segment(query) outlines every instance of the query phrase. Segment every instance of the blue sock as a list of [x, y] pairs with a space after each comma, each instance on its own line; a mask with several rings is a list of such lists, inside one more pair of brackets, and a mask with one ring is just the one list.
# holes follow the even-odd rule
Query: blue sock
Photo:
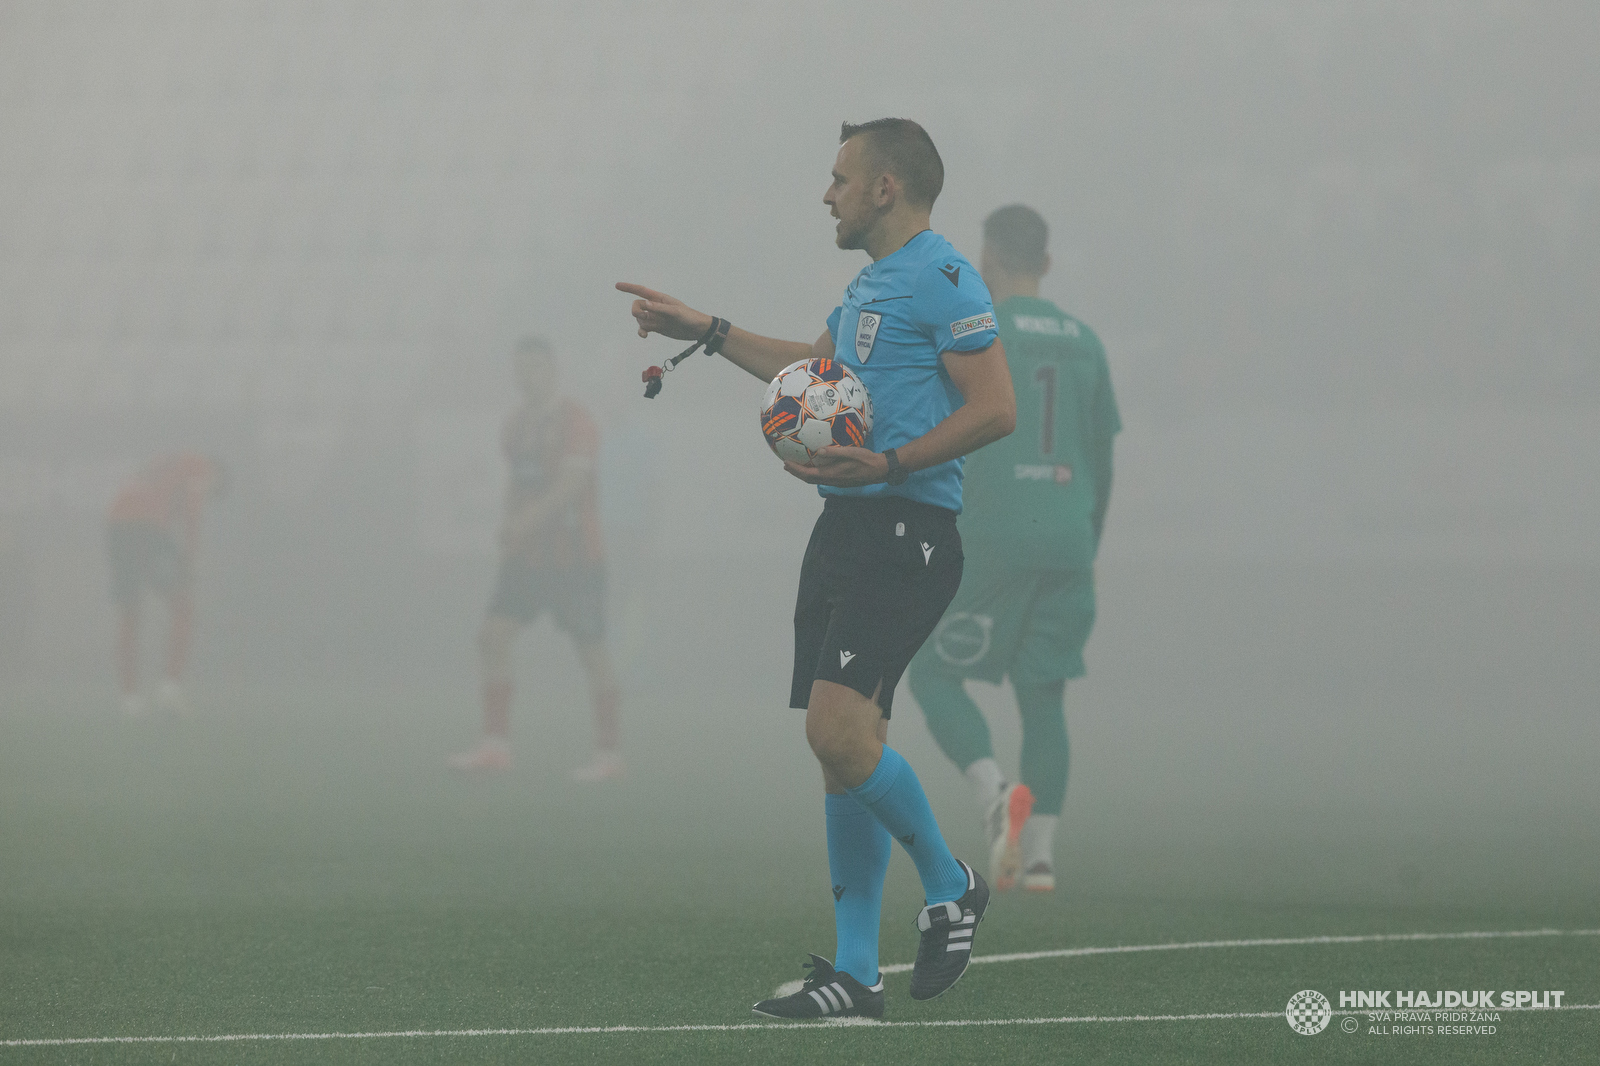
[[967, 876], [946, 845], [920, 783], [911, 767], [901, 755], [885, 745], [879, 764], [864, 783], [848, 790], [849, 794], [872, 814], [905, 848], [917, 867], [928, 905], [958, 900], [967, 890]]
[[889, 832], [865, 809], [847, 794], [827, 794], [825, 800], [828, 856], [835, 906], [836, 936], [835, 968], [848, 973], [869, 988], [877, 983], [879, 971], [878, 949], [883, 888], [891, 854]]

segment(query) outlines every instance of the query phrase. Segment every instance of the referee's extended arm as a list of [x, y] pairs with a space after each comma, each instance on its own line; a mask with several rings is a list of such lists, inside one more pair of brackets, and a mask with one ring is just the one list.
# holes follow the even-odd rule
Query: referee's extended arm
[[[987, 348], [973, 352], [947, 352], [942, 360], [965, 403], [923, 436], [895, 449], [899, 462], [910, 473], [966, 455], [1013, 432], [1016, 424], [1015, 396], [1002, 343], [998, 339]], [[809, 465], [785, 462], [786, 471], [811, 484], [852, 487], [887, 481], [888, 465], [884, 455], [861, 448], [832, 446], [818, 453]]]
[[[833, 355], [832, 336], [826, 331], [812, 344], [782, 340], [761, 336], [733, 326], [721, 347], [720, 355], [763, 381], [770, 381], [782, 369], [799, 360]], [[632, 303], [631, 312], [637, 323], [640, 338], [652, 332], [674, 339], [692, 341], [705, 335], [712, 322], [712, 316], [696, 311], [674, 297], [633, 283], [617, 282], [615, 288], [639, 298]]]

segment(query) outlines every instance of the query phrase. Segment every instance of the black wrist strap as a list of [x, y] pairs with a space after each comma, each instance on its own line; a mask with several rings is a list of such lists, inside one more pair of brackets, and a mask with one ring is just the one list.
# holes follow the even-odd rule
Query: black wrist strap
[[705, 339], [701, 342], [704, 346], [706, 355], [711, 356], [720, 353], [732, 327], [731, 321], [720, 318], [713, 318], [712, 326]]
[[887, 471], [886, 482], [891, 485], [901, 485], [909, 478], [909, 472], [902, 467], [898, 459], [897, 450], [890, 447], [883, 452], [887, 465]]

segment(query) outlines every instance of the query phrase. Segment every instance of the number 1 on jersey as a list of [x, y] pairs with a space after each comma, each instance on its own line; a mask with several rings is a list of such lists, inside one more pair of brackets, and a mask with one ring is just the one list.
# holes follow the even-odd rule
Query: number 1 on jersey
[[1039, 436], [1040, 455], [1045, 456], [1053, 455], [1055, 410], [1058, 384], [1058, 376], [1057, 367], [1048, 364], [1039, 366], [1034, 376], [1034, 381], [1041, 391], [1041, 418]]

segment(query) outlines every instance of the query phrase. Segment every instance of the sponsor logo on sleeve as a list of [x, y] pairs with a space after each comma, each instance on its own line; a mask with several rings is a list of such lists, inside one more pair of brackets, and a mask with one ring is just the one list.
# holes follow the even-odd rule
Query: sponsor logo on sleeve
[[996, 329], [995, 317], [991, 311], [952, 322], [950, 327], [953, 339], [959, 339], [965, 335], [977, 331]]

